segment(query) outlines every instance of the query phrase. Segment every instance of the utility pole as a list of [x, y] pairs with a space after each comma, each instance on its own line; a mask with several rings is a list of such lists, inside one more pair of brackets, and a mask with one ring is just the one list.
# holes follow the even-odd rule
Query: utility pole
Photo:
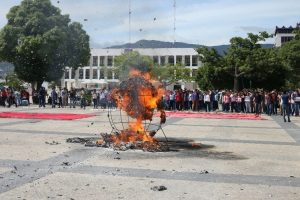
[[173, 24], [173, 48], [175, 46], [176, 38], [176, 0], [173, 0], [173, 15], [174, 19]]

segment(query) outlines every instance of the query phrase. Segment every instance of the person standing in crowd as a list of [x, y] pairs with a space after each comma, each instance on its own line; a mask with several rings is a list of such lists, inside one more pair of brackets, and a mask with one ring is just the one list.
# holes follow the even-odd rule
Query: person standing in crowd
[[239, 114], [242, 110], [242, 100], [241, 93], [238, 93], [237, 97], [236, 98], [236, 104], [237, 106], [236, 105], [237, 108], [236, 110]]
[[209, 91], [209, 93], [208, 93], [210, 97], [210, 111], [214, 111], [216, 106], [215, 105], [215, 95], [214, 91]]
[[22, 90], [21, 93], [21, 105], [29, 105], [29, 97], [30, 95], [28, 91], [24, 90]]
[[92, 95], [93, 105], [94, 107], [92, 108], [97, 109], [98, 109], [98, 101], [96, 89], [92, 92]]
[[199, 94], [197, 90], [195, 89], [193, 93], [192, 94], [192, 102], [193, 106], [192, 104], [192, 110], [194, 111], [198, 111], [199, 107]]
[[251, 101], [250, 96], [251, 98], [251, 93], [249, 92], [248, 91], [245, 97], [245, 104], [246, 110], [245, 111], [246, 113], [250, 113], [251, 111]]
[[82, 88], [80, 94], [80, 104], [81, 108], [86, 109], [86, 100], [85, 96], [86, 94], [84, 88]]
[[278, 96], [278, 93], [275, 91], [273, 91], [271, 96], [272, 96], [273, 107], [273, 111], [272, 111], [274, 115], [277, 115], [277, 110], [279, 106], [279, 100], [280, 100]]
[[71, 88], [69, 95], [70, 101], [70, 108], [73, 108], [71, 107], [75, 108], [76, 94], [76, 92], [74, 88]]
[[300, 89], [297, 91], [296, 92], [295, 99], [294, 100], [296, 105], [294, 106], [296, 106], [295, 111], [295, 116], [299, 116], [299, 112], [300, 102]]
[[192, 110], [192, 91], [189, 91], [188, 94], [188, 110]]
[[284, 122], [286, 122], [286, 116], [287, 114], [288, 122], [292, 122], [290, 120], [290, 96], [286, 93], [288, 92], [284, 91], [282, 97], [281, 95], [282, 105], [282, 109]]
[[172, 110], [170, 111], [175, 110], [175, 92], [173, 91], [171, 91], [170, 96], [170, 110]]
[[210, 97], [209, 92], [205, 92], [204, 95], [204, 102], [206, 110], [206, 112], [210, 112], [211, 110]]
[[5, 107], [6, 105], [7, 97], [8, 97], [7, 93], [7, 89], [5, 88], [3, 88], [2, 91], [1, 97], [2, 95], [1, 100], [2, 106]]
[[184, 110], [188, 110], [189, 108], [189, 91], [186, 89], [184, 89], [183, 94], [183, 106]]
[[62, 97], [62, 108], [66, 107], [68, 103], [68, 93], [67, 88], [64, 88], [62, 91], [61, 95]]
[[56, 87], [53, 87], [51, 92], [51, 96], [52, 102], [51, 100], [52, 108], [55, 108], [56, 106], [57, 100], [57, 96], [58, 96], [56, 91], [55, 88]]
[[230, 108], [230, 97], [229, 92], [226, 92], [223, 97], [224, 110], [225, 112], [229, 112]]
[[233, 92], [230, 96], [231, 107], [231, 111], [232, 113], [234, 109], [235, 112], [237, 112], [237, 108], [236, 105], [237, 107], [236, 100], [236, 94], [234, 93]]
[[255, 109], [255, 114], [257, 117], [260, 113], [261, 115], [261, 105], [263, 98], [262, 99], [262, 94], [260, 92], [256, 92], [255, 97], [254, 95]]
[[58, 108], [61, 108], [62, 106], [62, 92], [60, 87], [57, 92], [58, 102]]
[[175, 94], [176, 108], [179, 112], [180, 111], [182, 110], [183, 100], [183, 94], [181, 89], [180, 89], [176, 91]]
[[44, 87], [41, 87], [38, 94], [39, 102], [39, 107], [44, 107], [45, 109], [45, 103], [46, 91]]

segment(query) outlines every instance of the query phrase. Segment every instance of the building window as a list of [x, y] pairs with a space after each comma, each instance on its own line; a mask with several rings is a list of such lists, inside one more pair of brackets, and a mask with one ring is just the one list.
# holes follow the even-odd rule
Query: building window
[[105, 66], [105, 56], [100, 56], [100, 66]]
[[79, 70], [79, 79], [83, 79], [83, 69], [81, 67]]
[[98, 56], [93, 56], [93, 66], [98, 66]]
[[107, 69], [107, 79], [112, 79], [113, 77], [112, 69]]
[[103, 73], [105, 73], [104, 68], [101, 68], [100, 71], [100, 79], [104, 79], [105, 78], [105, 74]]
[[97, 69], [93, 69], [93, 79], [97, 79], [98, 78]]
[[70, 69], [65, 69], [65, 79], [69, 79], [70, 78], [69, 73]]
[[158, 56], [153, 56], [153, 60], [154, 64], [158, 64]]
[[85, 79], [90, 79], [90, 69], [86, 69], [85, 72]]
[[168, 62], [170, 65], [174, 65], [174, 56], [169, 56], [168, 58]]
[[192, 55], [192, 66], [198, 66], [198, 56], [194, 55], [193, 57]]
[[190, 66], [190, 56], [185, 56], [185, 66]]
[[73, 68], [71, 68], [71, 79], [75, 79], [76, 70]]
[[284, 36], [282, 37], [281, 38], [281, 43], [283, 43], [291, 41], [293, 38], [292, 36]]
[[113, 57], [112, 56], [108, 56], [107, 60], [108, 58], [107, 62], [107, 66], [112, 66], [113, 62]]
[[182, 65], [182, 56], [176, 56], [176, 64]]
[[166, 63], [165, 56], [161, 56], [160, 59], [160, 63], [161, 65], [165, 65]]

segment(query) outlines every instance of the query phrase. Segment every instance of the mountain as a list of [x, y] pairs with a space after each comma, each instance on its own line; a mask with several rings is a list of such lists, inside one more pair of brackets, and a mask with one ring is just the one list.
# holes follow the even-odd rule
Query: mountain
[[173, 43], [174, 42], [168, 42], [153, 40], [140, 40], [134, 43], [128, 43], [121, 45], [117, 45], [109, 47], [107, 48], [198, 48], [202, 46], [203, 45], [190, 44], [181, 42], [177, 42]]
[[[128, 43], [122, 45], [118, 45], [107, 47], [108, 48], [116, 49], [117, 48], [122, 48], [126, 49], [131, 48], [197, 48], [204, 47], [204, 45], [191, 44], [187, 43], [179, 42], [172, 43], [174, 42], [168, 42], [153, 40], [140, 40], [138, 41], [130, 44]], [[224, 54], [224, 52], [226, 52], [229, 47], [229, 45], [218, 45], [216, 46], [206, 46], [209, 48], [215, 48], [218, 52], [220, 54]], [[270, 48], [274, 46], [273, 44], [262, 44], [262, 47], [265, 48]]]

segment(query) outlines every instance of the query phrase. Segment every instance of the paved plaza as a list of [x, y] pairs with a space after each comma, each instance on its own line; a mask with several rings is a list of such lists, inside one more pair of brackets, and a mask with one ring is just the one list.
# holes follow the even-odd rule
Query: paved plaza
[[[35, 106], [15, 108], [0, 108], [0, 112], [14, 111], [27, 112], [62, 113], [80, 113], [93, 114], [97, 116], [78, 120], [50, 120], [28, 119], [0, 118], [0, 199], [4, 200], [27, 199], [25, 200], [60, 199], [78, 200], [83, 199], [193, 199], [250, 199], [300, 199], [300, 118], [292, 117], [292, 123], [284, 123], [281, 116], [263, 116], [266, 120], [211, 119], [197, 118], [169, 118], [163, 128], [169, 140], [173, 141], [176, 151], [151, 153], [138, 150], [121, 151], [117, 152], [110, 149], [91, 147], [86, 147], [81, 144], [66, 143], [66, 139], [72, 137], [96, 137], [101, 132], [111, 132], [106, 110], [80, 109], [53, 109], [49, 108], [41, 109]], [[200, 148], [188, 148], [187, 143], [201, 143]], [[167, 190], [159, 191], [153, 190], [154, 186], [165, 186]], [[163, 137], [159, 133], [156, 137]]]

